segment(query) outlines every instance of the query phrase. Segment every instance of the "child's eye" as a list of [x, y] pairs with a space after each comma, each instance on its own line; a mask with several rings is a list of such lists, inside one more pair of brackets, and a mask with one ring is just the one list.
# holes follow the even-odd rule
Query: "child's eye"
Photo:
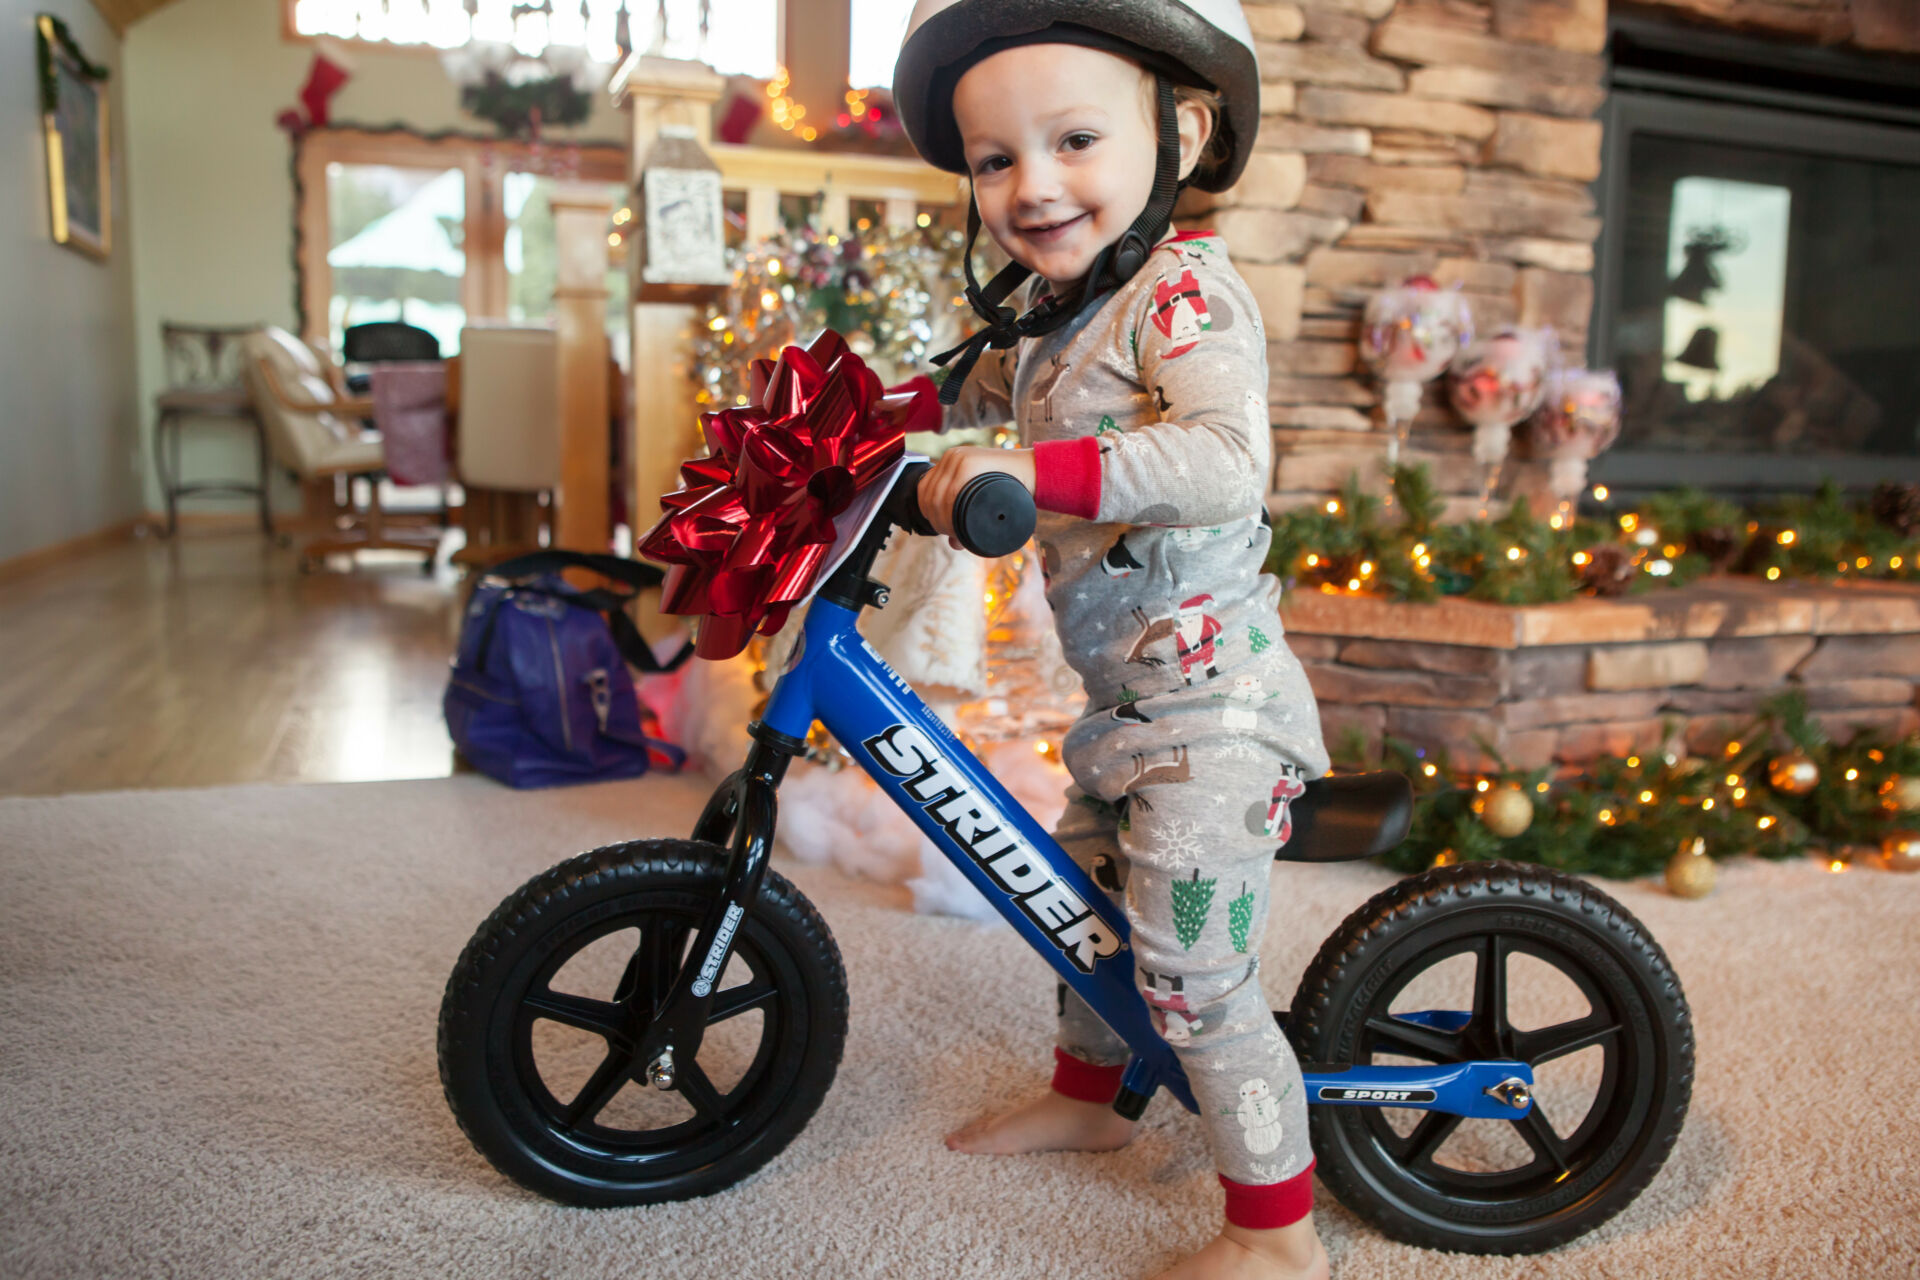
[[1005, 156], [996, 155], [985, 158], [975, 166], [975, 173], [980, 174], [995, 172], [1010, 163]]
[[1065, 140], [1065, 144], [1070, 150], [1081, 151], [1088, 149], [1096, 140], [1093, 134], [1082, 132], [1069, 134]]

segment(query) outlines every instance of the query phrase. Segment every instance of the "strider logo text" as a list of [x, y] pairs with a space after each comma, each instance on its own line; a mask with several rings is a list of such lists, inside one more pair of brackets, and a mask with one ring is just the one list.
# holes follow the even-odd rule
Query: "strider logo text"
[[744, 914], [743, 909], [738, 903], [729, 905], [695, 982], [691, 988], [693, 996], [704, 997], [711, 993], [713, 983], [718, 976], [721, 962]]
[[903, 781], [902, 786], [968, 855], [1000, 886], [1081, 972], [1091, 973], [1097, 961], [1120, 951], [1120, 939], [1077, 895], [1057, 878], [1045, 860], [988, 801], [976, 793], [937, 751], [924, 733], [909, 725], [896, 724], [862, 743], [871, 756], [886, 772]]

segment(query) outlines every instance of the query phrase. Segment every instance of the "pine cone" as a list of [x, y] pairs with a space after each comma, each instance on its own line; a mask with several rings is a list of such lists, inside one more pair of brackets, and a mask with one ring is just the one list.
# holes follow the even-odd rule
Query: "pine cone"
[[1580, 574], [1582, 585], [1597, 596], [1608, 597], [1620, 595], [1626, 592], [1632, 583], [1635, 573], [1631, 549], [1616, 543], [1603, 543], [1587, 548], [1588, 559]]
[[1920, 485], [1908, 483], [1883, 482], [1876, 487], [1872, 495], [1870, 506], [1875, 519], [1905, 536], [1910, 536], [1920, 529]]
[[1747, 540], [1745, 534], [1731, 527], [1720, 526], [1696, 531], [1688, 539], [1688, 548], [1706, 557], [1715, 571], [1723, 571], [1731, 565], [1745, 547]]

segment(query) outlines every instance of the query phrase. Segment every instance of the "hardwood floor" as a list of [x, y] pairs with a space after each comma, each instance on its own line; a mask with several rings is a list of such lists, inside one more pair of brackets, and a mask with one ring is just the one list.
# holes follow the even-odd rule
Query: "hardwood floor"
[[423, 575], [416, 556], [362, 555], [356, 567], [300, 575], [294, 554], [253, 533], [184, 533], [172, 540], [131, 541], [67, 559], [9, 582], [0, 591], [0, 794], [46, 794], [128, 788], [187, 787], [258, 781], [343, 781], [447, 776], [452, 770], [452, 751], [439, 706], [454, 641], [461, 585], [452, 574]]

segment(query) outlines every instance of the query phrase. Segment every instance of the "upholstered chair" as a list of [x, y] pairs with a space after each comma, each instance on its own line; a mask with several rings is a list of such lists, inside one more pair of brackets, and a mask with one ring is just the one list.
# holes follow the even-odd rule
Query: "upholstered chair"
[[[385, 470], [384, 452], [378, 435], [362, 425], [373, 414], [371, 401], [346, 397], [338, 369], [293, 334], [271, 325], [243, 337], [246, 379], [263, 423], [272, 460], [302, 483], [309, 520], [323, 531], [301, 548], [303, 571], [328, 556], [378, 548], [422, 552], [430, 565], [438, 540], [438, 530], [392, 526], [380, 502], [379, 485]], [[363, 511], [353, 507], [351, 480], [362, 476], [369, 481], [370, 500]]]
[[560, 439], [557, 334], [552, 328], [479, 323], [463, 327], [455, 399], [460, 409], [455, 466], [466, 497], [467, 546], [456, 558], [468, 563], [483, 564], [537, 547], [552, 511], [551, 496], [560, 483]]

